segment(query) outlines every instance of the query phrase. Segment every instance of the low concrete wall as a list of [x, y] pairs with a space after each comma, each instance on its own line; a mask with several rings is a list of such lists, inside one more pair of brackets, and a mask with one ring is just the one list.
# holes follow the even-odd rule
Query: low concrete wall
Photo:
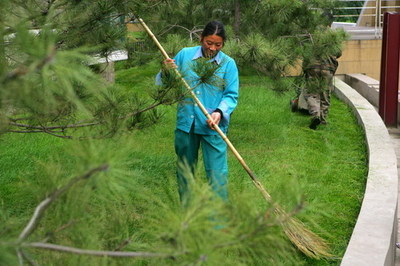
[[345, 75], [344, 79], [345, 83], [349, 85], [350, 87], [354, 89], [359, 93], [366, 99], [375, 107], [379, 107], [379, 81], [368, 76], [361, 74], [347, 74], [349, 75]]
[[[379, 107], [379, 81], [377, 80], [362, 74], [349, 74], [344, 76], [344, 80], [346, 84], [347, 84], [354, 89], [370, 102], [371, 104], [377, 108]], [[397, 112], [397, 117], [399, 121], [400, 119], [400, 102], [398, 105]]]
[[335, 92], [338, 97], [349, 105], [353, 110], [360, 124], [364, 129], [368, 148], [369, 170], [367, 182], [364, 197], [359, 215], [349, 243], [342, 261], [341, 265], [345, 266], [386, 265], [394, 265], [395, 253], [395, 238], [397, 230], [397, 209], [398, 187], [397, 158], [389, 134], [385, 125], [373, 106], [357, 92], [343, 81], [335, 78]]

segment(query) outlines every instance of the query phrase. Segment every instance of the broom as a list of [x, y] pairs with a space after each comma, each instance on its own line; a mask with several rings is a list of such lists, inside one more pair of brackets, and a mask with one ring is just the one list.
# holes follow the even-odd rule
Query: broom
[[[289, 215], [280, 207], [275, 204], [275, 212], [280, 215], [287, 218], [282, 220], [282, 225], [285, 233], [294, 245], [302, 252], [306, 255], [313, 258], [330, 257], [331, 255], [328, 250], [328, 245], [324, 240], [314, 233], [307, 229], [301, 221]], [[272, 199], [270, 195], [245, 162], [239, 153], [227, 137], [215, 123], [213, 128], [223, 139], [250, 177], [253, 183], [262, 194], [266, 201], [272, 203]], [[197, 97], [190, 86], [176, 68], [174, 68], [175, 73], [179, 77], [198, 106], [206, 117], [212, 121], [211, 116]], [[138, 20], [155, 43], [166, 60], [170, 58], [153, 33], [140, 17]]]

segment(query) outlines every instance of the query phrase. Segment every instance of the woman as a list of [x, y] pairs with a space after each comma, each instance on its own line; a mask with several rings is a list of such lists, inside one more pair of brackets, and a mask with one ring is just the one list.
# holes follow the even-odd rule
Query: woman
[[[201, 145], [207, 178], [214, 191], [224, 200], [228, 200], [227, 185], [228, 174], [227, 157], [227, 145], [213, 128], [217, 124], [226, 135], [229, 123], [230, 116], [237, 104], [239, 86], [238, 71], [235, 61], [221, 51], [227, 36], [222, 22], [212, 21], [206, 25], [201, 35], [200, 46], [183, 48], [174, 58], [165, 60], [164, 65], [178, 69], [199, 99], [213, 119], [208, 121], [205, 116], [192, 98], [186, 98], [178, 104], [176, 129], [175, 134], [175, 149], [178, 159], [178, 165], [177, 174], [180, 198], [183, 203], [188, 199], [188, 184], [187, 179], [188, 169], [194, 174], [198, 159], [198, 152]], [[221, 78], [224, 82], [219, 86], [204, 84], [198, 85], [199, 78], [193, 70], [193, 63], [200, 58], [206, 58], [210, 64], [217, 64], [218, 68], [214, 74]]]

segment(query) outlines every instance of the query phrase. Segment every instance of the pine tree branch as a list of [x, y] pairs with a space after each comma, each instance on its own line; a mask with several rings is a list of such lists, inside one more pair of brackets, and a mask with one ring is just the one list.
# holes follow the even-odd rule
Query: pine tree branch
[[192, 34], [196, 34], [197, 37], [200, 37], [198, 33], [202, 31], [204, 29], [196, 29], [196, 27], [195, 27], [191, 30], [185, 27], [180, 25], [175, 24], [173, 25], [169, 25], [169, 27], [165, 30], [159, 34], [158, 35], [158, 36], [162, 36], [176, 27], [179, 28], [186, 30], [189, 34], [190, 35], [190, 39], [193, 40]]
[[19, 236], [18, 240], [21, 242], [27, 238], [36, 228], [42, 216], [47, 209], [50, 205], [52, 203], [66, 191], [72, 187], [73, 185], [82, 180], [90, 178], [93, 175], [98, 172], [108, 170], [109, 166], [105, 164], [98, 167], [90, 170], [82, 176], [78, 176], [73, 178], [64, 186], [59, 189], [55, 190], [51, 195], [44, 200], [37, 206], [31, 219]]
[[239, 244], [243, 243], [243, 241], [250, 239], [254, 238], [253, 237], [258, 235], [263, 232], [265, 227], [269, 227], [272, 225], [264, 224], [258, 224], [258, 226], [254, 227], [253, 226], [253, 230], [246, 234], [242, 234], [237, 236], [237, 239], [223, 243], [219, 243], [219, 244], [213, 246], [214, 249], [225, 248], [231, 246], [239, 245]]
[[[85, 122], [66, 125], [46, 126], [38, 126], [32, 125], [13, 122], [8, 122], [9, 126], [12, 126], [20, 128], [24, 128], [27, 130], [14, 130], [10, 129], [8, 130], [4, 130], [4, 132], [11, 133], [46, 133], [57, 137], [70, 139], [74, 138], [71, 136], [67, 136], [55, 134], [58, 132], [65, 132], [66, 129], [80, 128], [100, 125], [105, 123], [107, 121], [103, 120], [102, 121], [92, 122]], [[125, 115], [118, 118], [120, 120], [126, 119], [137, 115], [153, 109], [165, 103], [161, 100], [156, 102], [149, 106], [131, 113]], [[177, 100], [167, 104], [174, 104], [180, 100]], [[60, 131], [54, 131], [56, 130], [62, 130]], [[14, 120], [13, 118], [9, 120]]]
[[56, 134], [51, 131], [44, 130], [43, 132], [50, 135], [60, 138], [67, 139], [71, 139], [74, 137], [70, 136]]
[[69, 227], [77, 223], [77, 220], [72, 220], [70, 221], [66, 224], [63, 225], [55, 230], [54, 233], [57, 233], [63, 230], [64, 230]]
[[[20, 252], [21, 252], [22, 259], [26, 260], [27, 262], [28, 260], [29, 265], [33, 266], [37, 266], [38, 264], [33, 261], [26, 253], [21, 250]], [[23, 265], [22, 263], [21, 265]]]
[[9, 125], [12, 126], [25, 128], [30, 129], [45, 130], [49, 130], [62, 129], [62, 130], [70, 128], [78, 128], [83, 127], [94, 126], [99, 124], [104, 123], [104, 121], [102, 122], [85, 122], [81, 123], [79, 122], [74, 124], [66, 125], [48, 126], [49, 127], [43, 126], [33, 126], [33, 125], [17, 123], [13, 122], [9, 122]]
[[266, 222], [269, 218], [272, 213], [277, 213], [275, 207], [266, 211], [263, 215], [259, 217], [260, 221], [257, 226], [253, 227], [253, 230], [245, 234], [238, 235], [236, 239], [228, 242], [218, 244], [213, 246], [214, 249], [225, 248], [231, 246], [240, 245], [244, 241], [253, 239], [254, 237], [265, 233], [265, 228], [273, 227], [282, 225], [301, 211], [305, 207], [302, 200], [301, 203], [297, 205], [292, 211], [284, 214], [278, 212], [279, 215], [271, 222]]
[[19, 263], [20, 266], [23, 266], [24, 265], [24, 261], [21, 249], [19, 248], [16, 249], [16, 250]]
[[[8, 125], [13, 127], [22, 128], [26, 130], [19, 130], [7, 129], [2, 132], [9, 133], [44, 133], [52, 135], [61, 138], [70, 139], [74, 138], [72, 136], [60, 135], [56, 133], [64, 133], [66, 129], [81, 128], [86, 127], [95, 126], [106, 123], [106, 120], [94, 121], [95, 122], [84, 121], [72, 124], [51, 126], [35, 125], [26, 124], [16, 122], [23, 120], [29, 120], [29, 118], [14, 118], [8, 117], [9, 122]], [[153, 109], [160, 105], [165, 104], [171, 105], [181, 100], [177, 99], [170, 101], [165, 98], [173, 88], [169, 88], [161, 93], [153, 103], [147, 107], [119, 117], [116, 119], [123, 120], [129, 118]], [[191, 89], [193, 90], [197, 87], [203, 83], [199, 82]], [[183, 95], [188, 94], [186, 91]], [[54, 131], [59, 130], [61, 131]]]
[[70, 221], [66, 224], [63, 225], [58, 228], [57, 228], [52, 232], [46, 233], [46, 237], [40, 242], [47, 242], [50, 238], [50, 237], [59, 232], [73, 225], [78, 222], [76, 220], [72, 220]]
[[304, 34], [288, 35], [283, 35], [279, 37], [282, 38], [294, 38], [303, 37], [307, 37], [311, 39], [312, 38], [312, 34], [310, 33], [304, 33]]
[[22, 121], [30, 120], [33, 118], [14, 118], [7, 116], [7, 119], [13, 122]]
[[173, 258], [177, 255], [165, 254], [161, 253], [141, 252], [129, 252], [115, 251], [97, 250], [93, 250], [81, 249], [73, 247], [66, 246], [53, 244], [37, 242], [33, 242], [31, 243], [25, 243], [20, 246], [25, 247], [31, 247], [35, 248], [51, 250], [53, 251], [70, 253], [82, 255], [100, 256], [103, 257], [105, 256], [110, 257], [132, 257], [153, 258]]
[[118, 118], [120, 119], [124, 119], [132, 117], [144, 112], [148, 111], [157, 107], [163, 103], [161, 102], [157, 102], [147, 107], [140, 110], [138, 110], [132, 113], [130, 113], [125, 116]]
[[158, 1], [152, 5], [149, 6], [149, 9], [156, 7], [158, 5], [163, 3], [163, 0], [159, 0], [161, 1]]
[[124, 240], [121, 244], [117, 246], [118, 247], [113, 250], [115, 251], [119, 251], [129, 244], [131, 242], [132, 238], [132, 237], [127, 238], [129, 239]]
[[8, 130], [5, 132], [10, 133], [42, 133], [45, 131], [41, 130]]
[[10, 133], [44, 133], [49, 134], [56, 137], [67, 139], [72, 139], [73, 137], [71, 136], [55, 134], [53, 131], [39, 130], [8, 130], [5, 132]]
[[27, 74], [31, 71], [37, 71], [41, 69], [47, 64], [51, 62], [55, 56], [57, 52], [56, 48], [54, 47], [48, 55], [35, 65], [31, 66], [32, 67], [21, 66], [13, 70], [7, 74], [6, 73], [5, 79], [1, 82], [4, 83], [4, 84]]

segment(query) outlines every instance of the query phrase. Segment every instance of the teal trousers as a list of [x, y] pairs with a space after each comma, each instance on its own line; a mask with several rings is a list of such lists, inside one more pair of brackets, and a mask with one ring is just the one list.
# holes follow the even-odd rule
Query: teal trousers
[[[187, 175], [191, 173], [194, 177], [198, 159], [199, 150], [201, 146], [207, 179], [213, 190], [221, 198], [226, 201], [228, 200], [227, 181], [228, 176], [227, 155], [227, 145], [219, 135], [206, 135], [194, 134], [193, 126], [189, 133], [187, 133], [178, 129], [175, 130], [175, 150], [178, 158], [177, 175], [179, 194], [181, 202], [185, 202], [190, 196]], [[187, 167], [182, 167], [183, 164]]]

